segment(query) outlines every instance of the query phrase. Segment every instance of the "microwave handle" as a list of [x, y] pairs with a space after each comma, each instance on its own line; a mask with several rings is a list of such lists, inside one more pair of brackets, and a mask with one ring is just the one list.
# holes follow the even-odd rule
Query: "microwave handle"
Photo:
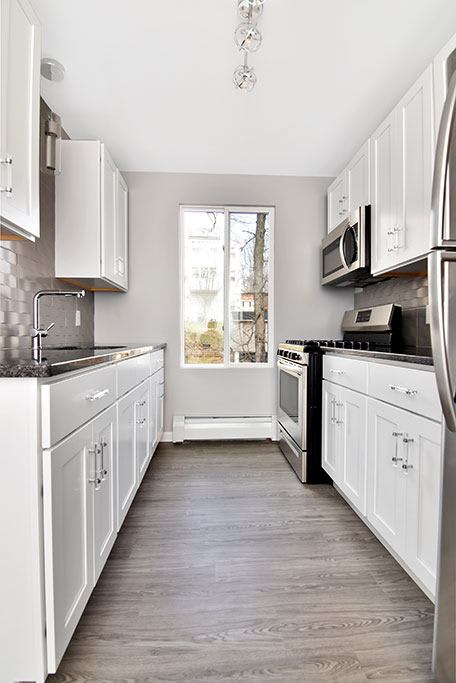
[[341, 261], [344, 268], [347, 272], [349, 269], [349, 267], [346, 261], [345, 255], [344, 252], [344, 240], [346, 233], [347, 228], [346, 228], [343, 233], [340, 237], [339, 242], [339, 252]]

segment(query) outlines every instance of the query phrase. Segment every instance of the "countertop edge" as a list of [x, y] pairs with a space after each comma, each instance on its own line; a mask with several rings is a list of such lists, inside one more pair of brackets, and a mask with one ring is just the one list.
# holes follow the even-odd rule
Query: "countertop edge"
[[[93, 356], [83, 356], [84, 349], [80, 348], [81, 358], [63, 360], [53, 363], [46, 361], [39, 363], [35, 361], [22, 359], [0, 360], [0, 379], [13, 378], [46, 379], [50, 379], [83, 370], [94, 369], [101, 366], [119, 362], [167, 348], [167, 342], [159, 342], [161, 343], [130, 345], [123, 349], [114, 349], [108, 352]], [[43, 351], [50, 353], [54, 350], [50, 348]]]
[[362, 359], [376, 361], [383, 361], [395, 363], [401, 363], [409, 365], [421, 365], [432, 369], [434, 366], [433, 358], [429, 356], [416, 356], [409, 354], [386, 352], [335, 348], [324, 348], [324, 354], [332, 354], [345, 356], [358, 359]]

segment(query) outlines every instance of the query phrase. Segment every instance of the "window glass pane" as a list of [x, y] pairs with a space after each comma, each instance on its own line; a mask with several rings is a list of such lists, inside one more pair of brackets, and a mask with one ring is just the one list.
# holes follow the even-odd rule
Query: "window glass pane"
[[223, 252], [224, 234], [224, 211], [185, 210], [183, 216], [183, 265], [184, 281], [183, 285], [184, 299], [184, 363], [189, 364], [224, 364], [223, 322], [224, 308], [223, 288], [224, 284], [224, 256]]
[[230, 245], [230, 290], [229, 294], [230, 312], [229, 346], [230, 350], [230, 363], [268, 363], [268, 295], [270, 230], [268, 213], [259, 212], [257, 213], [230, 213], [229, 225]]

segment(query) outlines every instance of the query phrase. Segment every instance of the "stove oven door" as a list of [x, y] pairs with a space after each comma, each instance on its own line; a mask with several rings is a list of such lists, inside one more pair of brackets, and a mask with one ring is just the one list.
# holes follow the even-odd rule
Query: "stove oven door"
[[306, 450], [306, 405], [307, 383], [307, 366], [303, 366], [281, 359], [278, 362], [278, 420], [280, 424], [288, 433], [301, 450]]

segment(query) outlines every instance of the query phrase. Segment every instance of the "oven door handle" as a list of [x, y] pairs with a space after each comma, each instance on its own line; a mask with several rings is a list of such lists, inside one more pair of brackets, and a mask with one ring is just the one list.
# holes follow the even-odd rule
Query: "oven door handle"
[[303, 374], [302, 370], [296, 370], [289, 365], [284, 364], [279, 361], [277, 365], [278, 365], [279, 370], [281, 370], [299, 379], [302, 378]]

